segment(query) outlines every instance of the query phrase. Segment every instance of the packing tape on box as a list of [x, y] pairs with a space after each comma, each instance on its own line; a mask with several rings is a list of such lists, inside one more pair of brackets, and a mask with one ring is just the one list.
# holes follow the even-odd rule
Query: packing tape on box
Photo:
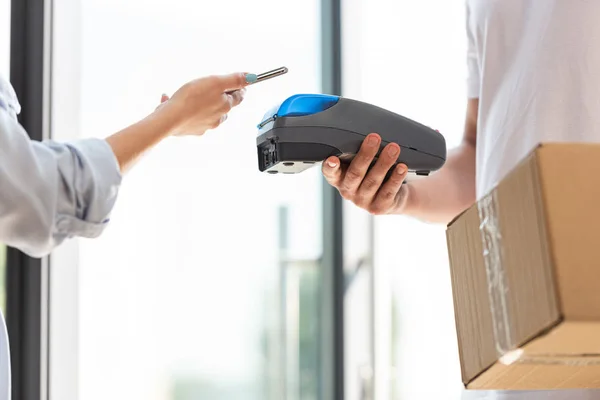
[[503, 264], [502, 239], [498, 216], [496, 191], [493, 191], [478, 202], [478, 209], [480, 220], [480, 229], [483, 247], [483, 255], [487, 278], [489, 299], [492, 318], [494, 339], [497, 352], [500, 357], [514, 350], [517, 345], [513, 340], [510, 323], [511, 319], [508, 294], [509, 289], [506, 275]]
[[600, 365], [600, 355], [596, 354], [565, 355], [557, 354], [547, 354], [545, 355], [525, 355], [516, 360], [516, 363], [521, 364], [548, 365], [571, 366], [576, 367]]
[[511, 327], [511, 309], [508, 281], [503, 261], [502, 237], [498, 209], [497, 191], [493, 191], [478, 202], [478, 209], [480, 221], [479, 229], [481, 234], [483, 251], [483, 255], [487, 279], [487, 285], [495, 345], [500, 363], [506, 365], [515, 364], [559, 365], [566, 366], [587, 366], [600, 365], [600, 354], [527, 354], [514, 339]]

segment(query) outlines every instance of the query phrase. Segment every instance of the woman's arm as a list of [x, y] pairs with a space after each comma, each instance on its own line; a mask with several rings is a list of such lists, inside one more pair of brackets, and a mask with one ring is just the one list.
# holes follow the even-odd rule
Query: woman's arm
[[[237, 73], [229, 75], [204, 78], [187, 83], [174, 94], [171, 99], [163, 95], [162, 102], [156, 111], [141, 121], [120, 131], [106, 139], [114, 151], [122, 171], [126, 171], [142, 154], [165, 138], [172, 135], [203, 135], [207, 130], [217, 128], [226, 118], [229, 111], [243, 100], [247, 79], [245, 74]], [[229, 91], [235, 91], [231, 94], [225, 94]]]
[[[31, 141], [23, 128], [15, 119], [15, 107], [5, 100], [0, 106], [0, 242], [19, 249], [33, 257], [42, 257], [68, 238], [78, 236], [91, 238], [99, 235], [107, 225], [122, 179], [122, 174], [139, 156], [166, 137], [173, 134], [200, 134], [219, 125], [228, 111], [242, 100], [245, 83], [245, 74], [234, 74], [200, 79], [185, 85], [148, 117], [106, 139], [88, 139], [67, 143], [46, 142], [42, 143]], [[231, 90], [239, 90], [233, 95], [225, 94]]]

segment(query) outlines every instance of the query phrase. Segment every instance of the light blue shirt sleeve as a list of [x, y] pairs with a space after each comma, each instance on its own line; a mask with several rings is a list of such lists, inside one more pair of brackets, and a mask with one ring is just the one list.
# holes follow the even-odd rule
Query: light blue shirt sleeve
[[18, 103], [0, 90], [0, 242], [16, 248], [33, 257], [43, 257], [68, 238], [79, 237], [93, 238], [99, 236], [107, 225], [111, 211], [115, 203], [122, 178], [116, 158], [111, 148], [104, 139], [85, 139], [68, 143], [57, 143], [52, 141], [40, 142], [31, 141], [23, 128], [17, 121]]

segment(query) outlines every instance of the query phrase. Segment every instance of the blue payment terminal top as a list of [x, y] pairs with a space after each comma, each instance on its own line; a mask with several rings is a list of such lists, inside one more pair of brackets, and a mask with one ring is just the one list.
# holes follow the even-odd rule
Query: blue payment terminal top
[[334, 105], [339, 101], [340, 97], [338, 96], [319, 94], [297, 94], [288, 98], [281, 103], [273, 107], [265, 113], [262, 120], [257, 126], [261, 132], [265, 130], [268, 124], [278, 118], [287, 117], [312, 115], [326, 110]]

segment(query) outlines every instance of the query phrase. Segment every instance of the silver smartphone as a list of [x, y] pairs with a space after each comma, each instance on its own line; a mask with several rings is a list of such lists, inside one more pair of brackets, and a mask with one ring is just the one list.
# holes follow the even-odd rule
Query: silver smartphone
[[[248, 85], [249, 86], [280, 76], [285, 74], [289, 71], [287, 67], [281, 67], [276, 69], [262, 73], [257, 75], [257, 80], [254, 82]], [[228, 91], [227, 94], [231, 94], [235, 92], [235, 90], [231, 91]]]
[[276, 69], [262, 73], [258, 75], [257, 76], [257, 80], [253, 83], [251, 84], [254, 84], [267, 80], [286, 74], [288, 72], [288, 68], [286, 67], [281, 67]]

